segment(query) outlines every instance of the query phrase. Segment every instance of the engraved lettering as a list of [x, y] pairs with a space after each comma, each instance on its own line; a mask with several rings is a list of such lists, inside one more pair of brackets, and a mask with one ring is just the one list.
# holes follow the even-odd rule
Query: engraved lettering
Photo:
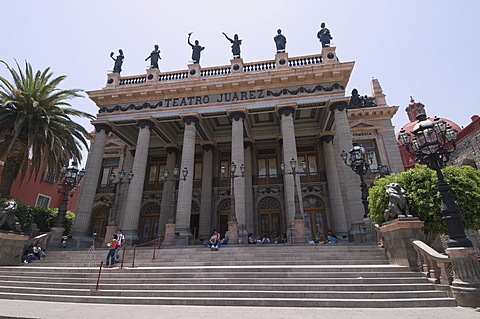
[[232, 101], [238, 100], [237, 101], [239, 100], [238, 94], [235, 92], [233, 96]]
[[196, 96], [198, 97], [195, 97], [195, 105], [202, 104], [201, 98], [202, 99], [200, 96]]
[[173, 99], [165, 99], [166, 105], [166, 107], [170, 107], [170, 101]]
[[222, 102], [223, 100], [223, 94], [220, 94], [219, 99], [218, 97], [217, 102]]
[[247, 92], [241, 92], [241, 100], [248, 100], [247, 96]]
[[256, 91], [259, 93], [258, 98], [264, 98], [264, 92], [263, 94], [264, 90], [262, 89]]

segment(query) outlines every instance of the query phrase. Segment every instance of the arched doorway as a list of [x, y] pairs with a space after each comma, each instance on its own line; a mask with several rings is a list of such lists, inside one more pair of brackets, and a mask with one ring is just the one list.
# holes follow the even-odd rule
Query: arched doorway
[[231, 204], [230, 199], [225, 199], [219, 204], [217, 212], [218, 216], [217, 229], [221, 236], [221, 238], [225, 238], [225, 234], [228, 230], [228, 219], [230, 214], [231, 208]]
[[262, 237], [266, 235], [270, 238], [271, 241], [275, 239], [275, 237], [283, 234], [284, 232], [282, 225], [281, 218], [281, 207], [280, 202], [276, 199], [272, 197], [268, 197], [261, 200], [258, 206], [259, 235]]
[[154, 202], [148, 204], [143, 207], [141, 213], [141, 217], [140, 239], [142, 242], [146, 242], [150, 241], [154, 239], [158, 236], [158, 232], [160, 211], [160, 205]]
[[322, 200], [316, 196], [310, 195], [311, 196], [306, 196], [303, 200], [304, 215], [305, 229], [307, 235], [310, 240], [318, 231], [321, 237], [326, 236], [327, 228], [326, 217], [325, 212], [325, 208], [324, 204]]
[[89, 233], [89, 236], [95, 236], [92, 234], [97, 233], [96, 238], [97, 242], [103, 242], [106, 233], [106, 229], [109, 212], [109, 207], [105, 205], [100, 205], [93, 210]]
[[194, 235], [195, 238], [193, 239], [197, 239], [198, 237], [199, 223], [200, 212], [200, 208], [197, 202], [193, 201], [192, 202], [191, 211], [190, 224], [190, 228], [192, 235]]

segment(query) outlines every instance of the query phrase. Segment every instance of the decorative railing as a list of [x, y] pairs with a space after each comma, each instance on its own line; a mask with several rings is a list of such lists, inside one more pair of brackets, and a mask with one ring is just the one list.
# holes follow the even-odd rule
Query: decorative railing
[[325, 182], [326, 181], [326, 177], [324, 172], [311, 172], [313, 173], [301, 174], [299, 172], [300, 180], [303, 184], [304, 183], [321, 182]]
[[270, 61], [265, 61], [250, 63], [244, 64], [243, 69], [244, 72], [248, 72], [259, 71], [274, 69], [276, 68], [275, 61], [273, 60], [268, 60]]
[[119, 81], [119, 85], [124, 85], [139, 84], [146, 83], [147, 77], [148, 76], [145, 75], [141, 76], [129, 77], [121, 78]]
[[283, 182], [282, 176], [278, 175], [276, 176], [260, 175], [257, 175], [253, 176], [253, 184], [256, 185], [265, 185], [278, 184], [282, 184]]
[[289, 58], [288, 65], [290, 67], [307, 65], [314, 64], [322, 63], [323, 62], [322, 57], [322, 55], [314, 55], [310, 56], [295, 58]]
[[163, 190], [164, 184], [164, 182], [162, 181], [155, 181], [153, 182], [146, 182], [144, 186], [144, 190], [146, 191]]
[[54, 231], [51, 231], [46, 233], [36, 236], [25, 241], [24, 250], [25, 251], [28, 247], [32, 246], [30, 245], [36, 246], [37, 242], [41, 244], [42, 249], [47, 249], [51, 242], [52, 242], [53, 238]]
[[221, 66], [223, 67], [218, 67], [201, 69], [200, 74], [201, 77], [212, 76], [223, 75], [230, 74], [231, 72], [231, 66]]
[[451, 285], [453, 279], [451, 272], [451, 262], [448, 256], [439, 253], [426, 244], [420, 240], [416, 239], [410, 239], [414, 249], [417, 253], [417, 259], [420, 270], [422, 272], [427, 276], [428, 280], [434, 283], [438, 284], [447, 285]]
[[114, 192], [114, 185], [102, 185], [104, 184], [97, 186], [97, 190], [96, 193], [99, 194], [109, 194]]
[[188, 71], [182, 71], [178, 72], [161, 74], [159, 77], [159, 81], [169, 81], [174, 80], [187, 79], [188, 77]]
[[[240, 64], [235, 64], [235, 60], [231, 65], [213, 67], [200, 69], [200, 77], [204, 77], [228, 75], [234, 71], [238, 71], [246, 73], [277, 69], [275, 68], [281, 67], [277, 65], [275, 60], [265, 60], [267, 61], [252, 62], [243, 64], [243, 69]], [[296, 67], [323, 63], [323, 59], [321, 54], [299, 57], [289, 57], [285, 59], [289, 62], [284, 66], [292, 67]], [[161, 82], [187, 79], [193, 76], [198, 76], [193, 68], [190, 70], [184, 70], [158, 74], [157, 80]], [[113, 79], [109, 79], [108, 85], [131, 85], [147, 83], [147, 80], [153, 80], [152, 74], [147, 75], [142, 75], [123, 77], [119, 77], [118, 84], [114, 84]], [[281, 60], [282, 65], [285, 64]]]

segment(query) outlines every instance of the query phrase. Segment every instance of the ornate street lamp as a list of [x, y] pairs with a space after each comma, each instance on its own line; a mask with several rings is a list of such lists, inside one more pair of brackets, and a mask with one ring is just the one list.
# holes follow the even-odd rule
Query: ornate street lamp
[[[178, 166], [173, 167], [173, 172], [171, 181], [173, 181], [173, 187], [170, 206], [170, 215], [168, 221], [167, 219], [167, 224], [175, 224], [175, 220], [176, 216], [175, 212], [176, 200], [177, 196], [176, 195], [176, 184], [178, 180], [180, 172]], [[185, 167], [182, 171], [183, 179], [185, 182], [188, 174], [188, 169]], [[170, 174], [168, 170], [169, 169], [165, 169], [164, 174], [164, 178], [165, 182], [168, 181], [169, 176]]]
[[64, 228], [64, 222], [67, 209], [68, 197], [72, 197], [76, 191], [75, 187], [79, 184], [82, 178], [85, 174], [85, 170], [83, 169], [79, 172], [76, 159], [74, 159], [70, 167], [63, 166], [61, 170], [60, 184], [57, 185], [58, 193], [62, 194], [63, 196], [62, 202], [59, 208], [57, 218], [54, 227], [59, 228]]
[[[235, 175], [237, 167], [233, 161], [230, 166], [230, 170], [231, 188], [231, 206], [228, 224], [228, 232], [230, 240], [235, 244], [238, 240], [238, 228], [236, 215], [235, 208], [236, 204], [235, 199], [235, 190], [234, 179], [238, 177], [245, 177], [245, 168], [244, 164], [241, 164], [240, 169], [241, 175]], [[221, 165], [221, 172], [222, 178], [226, 173], [226, 167]]]
[[441, 169], [445, 167], [449, 159], [451, 153], [455, 151], [456, 147], [457, 131], [453, 129], [442, 120], [435, 117], [433, 122], [427, 119], [426, 114], [419, 114], [417, 117], [418, 122], [415, 126], [411, 134], [402, 129], [399, 134], [398, 139], [406, 148], [409, 153], [415, 155], [415, 161], [426, 164], [430, 168], [436, 171], [438, 178], [438, 188], [441, 198], [441, 212], [446, 223], [448, 233], [450, 238], [447, 243], [447, 247], [473, 247], [472, 243], [466, 236], [463, 224], [459, 213], [460, 209], [455, 202], [451, 193], [451, 187], [446, 183], [443, 175]]
[[368, 188], [365, 182], [364, 176], [368, 171], [373, 161], [374, 155], [372, 151], [368, 151], [362, 146], [355, 142], [354, 141], [351, 149], [348, 153], [343, 150], [341, 156], [345, 164], [351, 168], [356, 174], [360, 176], [361, 183], [360, 185], [362, 194], [361, 197], [362, 203], [364, 207], [364, 218], [368, 218], [369, 211], [367, 197], [368, 199]]
[[[175, 231], [176, 211], [175, 209], [177, 200], [176, 191], [176, 184], [179, 179], [180, 171], [178, 167], [179, 166], [175, 166], [172, 171], [172, 177], [171, 181], [173, 182], [173, 187], [171, 196], [170, 207], [170, 215], [165, 225], [165, 232], [164, 239], [162, 245], [175, 245]], [[186, 181], [188, 174], [188, 170], [186, 166], [182, 171], [183, 180]], [[164, 181], [167, 182], [170, 175], [168, 169], [165, 169], [164, 174]]]
[[[291, 172], [285, 172], [285, 164], [283, 161], [280, 166], [282, 174], [290, 174], [293, 176], [294, 184], [294, 200], [295, 210], [294, 215], [295, 237], [295, 241], [300, 243], [306, 241], [305, 234], [305, 230], [304, 219], [301, 212], [299, 194], [298, 196], [297, 180], [296, 176], [301, 173], [297, 172], [297, 161], [293, 158], [289, 161], [291, 168]], [[303, 160], [301, 164], [304, 172], [306, 171], [306, 162]]]
[[[285, 172], [285, 164], [283, 161], [280, 166], [283, 174], [289, 174], [293, 175], [294, 183], [294, 194], [295, 212], [294, 219], [297, 220], [303, 220], [303, 217], [301, 213], [300, 206], [300, 202], [298, 194], [297, 185], [297, 183], [296, 174], [302, 174], [296, 171], [297, 165], [297, 161], [293, 158], [289, 161], [292, 171], [290, 172]], [[306, 171], [306, 162], [302, 161], [301, 165], [304, 172]]]
[[[110, 213], [109, 217], [108, 226], [116, 226], [116, 217], [118, 210], [119, 201], [120, 195], [120, 188], [124, 181], [126, 177], [129, 185], [134, 176], [133, 172], [129, 172], [128, 174], [123, 170], [122, 170], [116, 174], [112, 172], [109, 177], [110, 182], [114, 184], [113, 193], [113, 200], [111, 199], [107, 200], [106, 204], [111, 207], [113, 205], [115, 206], [114, 211]], [[110, 238], [107, 239], [110, 240]]]

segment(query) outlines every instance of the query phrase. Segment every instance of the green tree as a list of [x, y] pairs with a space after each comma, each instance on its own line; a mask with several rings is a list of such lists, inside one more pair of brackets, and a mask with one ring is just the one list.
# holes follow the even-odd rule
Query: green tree
[[[441, 202], [438, 190], [438, 179], [436, 173], [432, 170], [423, 165], [417, 165], [415, 168], [399, 174], [393, 174], [376, 180], [373, 187], [370, 189], [368, 199], [370, 212], [370, 216], [375, 222], [380, 224], [384, 222], [384, 212], [388, 207], [389, 200], [386, 191], [386, 185], [393, 182], [400, 184], [405, 189], [410, 213], [425, 222], [424, 232], [434, 234], [443, 234], [447, 233], [446, 227], [441, 215], [440, 208]], [[480, 171], [476, 170], [469, 166], [465, 166], [459, 169], [452, 166], [442, 169], [446, 181], [452, 188], [452, 194], [457, 204], [460, 208], [460, 213], [462, 216], [462, 220], [466, 229], [480, 229]]]
[[[46, 169], [51, 172], [58, 170], [62, 165], [67, 165], [70, 158], [81, 159], [82, 144], [88, 149], [86, 138], [88, 134], [84, 127], [71, 120], [71, 116], [93, 119], [93, 115], [73, 109], [67, 100], [80, 97], [81, 90], [76, 89], [66, 90], [59, 89], [58, 86], [67, 76], [54, 77], [49, 67], [43, 71], [34, 72], [30, 64], [25, 61], [25, 68], [23, 72], [17, 62], [17, 70], [13, 69], [5, 61], [0, 61], [5, 65], [13, 80], [12, 84], [0, 75], [0, 157], [5, 163], [0, 184], [0, 197], [9, 198], [13, 181], [20, 175], [20, 182], [22, 182], [28, 172], [29, 177], [37, 176], [40, 171]], [[29, 156], [31, 160], [31, 165], [29, 165]]]

